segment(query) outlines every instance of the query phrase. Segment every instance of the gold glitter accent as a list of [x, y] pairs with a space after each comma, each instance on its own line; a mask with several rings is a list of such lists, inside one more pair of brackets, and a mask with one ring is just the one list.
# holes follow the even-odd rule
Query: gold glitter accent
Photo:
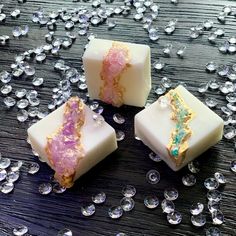
[[[81, 136], [81, 128], [84, 124], [85, 120], [84, 107], [84, 103], [77, 97], [72, 97], [66, 102], [63, 117], [63, 126], [59, 127], [57, 131], [47, 137], [47, 144], [45, 150], [50, 164], [54, 170], [55, 170], [55, 164], [57, 164], [57, 168], [59, 166], [63, 167], [63, 161], [58, 161], [60, 162], [54, 163], [52, 156], [51, 148], [52, 139], [60, 134], [65, 126], [67, 122], [65, 118], [71, 111], [70, 103], [72, 102], [76, 102], [79, 104], [78, 113], [82, 112], [80, 118], [77, 122], [75, 126], [76, 134], [76, 138], [75, 140], [77, 145], [76, 146], [75, 151], [80, 154], [78, 158], [77, 159], [77, 166], [79, 162], [84, 156], [84, 151], [83, 146], [80, 140]], [[76, 172], [76, 170], [67, 169], [62, 175], [59, 174], [55, 171], [54, 178], [59, 182], [61, 186], [68, 188], [72, 187], [74, 183], [74, 179]], [[73, 155], [75, 153], [69, 153], [72, 152], [71, 150], [67, 151], [67, 156]], [[64, 140], [65, 142], [66, 140], [66, 136]]]
[[176, 164], [176, 166], [178, 166], [182, 164], [185, 158], [186, 152], [188, 149], [188, 140], [191, 136], [192, 135], [192, 131], [189, 126], [190, 121], [192, 120], [195, 114], [194, 113], [186, 104], [180, 94], [180, 93], [175, 90], [170, 90], [166, 96], [170, 99], [170, 105], [172, 109], [171, 119], [175, 121], [176, 123], [175, 128], [172, 130], [170, 139], [169, 143], [167, 147], [169, 154], [172, 157]]
[[[102, 82], [103, 80], [103, 84], [100, 88], [99, 98], [103, 101], [111, 104], [114, 106], [119, 107], [124, 104], [123, 103], [123, 93], [125, 92], [125, 88], [124, 87], [120, 85], [120, 80], [122, 76], [122, 75], [130, 66], [130, 55], [129, 48], [123, 43], [117, 42], [113, 42], [111, 47], [108, 52], [104, 57], [102, 64], [102, 69], [100, 75]], [[124, 68], [122, 68], [121, 72], [113, 78], [112, 79], [112, 83], [113, 84], [109, 85], [108, 80], [108, 76], [112, 76], [112, 74], [108, 74], [107, 72], [107, 68], [111, 68], [110, 61], [110, 56], [115, 52], [113, 51], [122, 52], [125, 56], [125, 60], [126, 62]], [[107, 96], [109, 92], [114, 93], [112, 94], [112, 98], [107, 98]], [[116, 64], [117, 66], [117, 62], [112, 65]]]

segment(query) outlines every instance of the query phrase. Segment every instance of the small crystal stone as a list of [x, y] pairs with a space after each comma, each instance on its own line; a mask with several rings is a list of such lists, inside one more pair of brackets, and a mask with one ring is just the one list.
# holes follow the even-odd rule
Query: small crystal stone
[[30, 163], [28, 167], [28, 173], [33, 175], [34, 174], [35, 174], [39, 171], [40, 167], [38, 163], [32, 162], [34, 163]]
[[0, 10], [0, 22], [3, 22], [6, 18], [6, 14], [3, 13], [2, 14]]
[[136, 190], [134, 186], [130, 185], [125, 185], [127, 186], [123, 187], [122, 192], [123, 196], [131, 198], [131, 197], [135, 196], [136, 192]]
[[28, 112], [26, 110], [22, 109], [17, 113], [17, 120], [20, 122], [25, 122], [28, 118]]
[[218, 48], [221, 53], [227, 53], [229, 46], [229, 45], [228, 41], [224, 41], [223, 43], [219, 44], [219, 47]]
[[236, 101], [236, 94], [234, 93], [228, 93], [226, 96], [226, 100], [231, 103], [235, 103]]
[[154, 153], [155, 152], [151, 152], [150, 154], [149, 152], [149, 157], [152, 161], [157, 162], [163, 161], [162, 160], [159, 155]]
[[216, 227], [211, 227], [207, 229], [206, 230], [206, 234], [204, 235], [209, 236], [221, 236], [222, 235], [220, 230]]
[[152, 28], [149, 30], [149, 38], [153, 41], [155, 41], [159, 39], [159, 33], [158, 29]]
[[158, 95], [162, 95], [166, 92], [166, 88], [162, 85], [158, 86], [155, 90], [155, 93]]
[[218, 184], [225, 184], [226, 182], [226, 180], [223, 174], [218, 172], [217, 171], [214, 175], [215, 179], [220, 183]]
[[214, 62], [212, 61], [206, 64], [206, 70], [210, 72], [215, 72], [217, 68], [217, 64]]
[[183, 46], [179, 48], [176, 53], [179, 58], [183, 58], [184, 54], [185, 54], [186, 46]]
[[208, 30], [212, 28], [214, 23], [213, 22], [212, 20], [207, 20], [203, 22], [203, 27], [204, 25], [205, 30]]
[[199, 166], [200, 166], [198, 161], [193, 161], [189, 163], [188, 164], [188, 168], [191, 173], [198, 173], [200, 170]]
[[26, 92], [26, 89], [17, 89], [15, 92], [16, 97], [19, 98], [23, 98], [26, 94], [27, 90]]
[[230, 126], [225, 126], [224, 129], [224, 137], [229, 140], [234, 138], [236, 135], [236, 129], [234, 127]]
[[146, 196], [144, 199], [144, 204], [147, 208], [152, 209], [156, 208], [159, 204], [159, 199], [154, 195], [148, 195], [150, 196]]
[[234, 171], [232, 172], [236, 173], [236, 160], [232, 160], [234, 161], [231, 161], [230, 167], [231, 171]]
[[58, 183], [55, 183], [53, 186], [53, 192], [57, 194], [61, 194], [65, 192], [66, 190], [66, 188], [62, 186]]
[[18, 37], [21, 36], [22, 32], [22, 31], [21, 27], [17, 26], [15, 26], [12, 31], [12, 33], [14, 37]]
[[159, 58], [156, 62], [155, 61], [153, 65], [156, 70], [162, 70], [164, 68], [165, 64], [166, 63], [163, 63]]
[[223, 77], [227, 76], [228, 72], [229, 74], [229, 68], [230, 70], [229, 66], [225, 65], [220, 65], [218, 68], [217, 73], [218, 71], [219, 76]]
[[124, 140], [125, 136], [125, 133], [124, 132], [120, 130], [116, 130], [116, 137], [117, 141], [121, 141]]
[[210, 89], [215, 90], [219, 88], [220, 87], [220, 83], [218, 82], [214, 79], [209, 81], [208, 85]]
[[192, 215], [191, 217], [191, 221], [193, 225], [197, 227], [201, 227], [205, 225], [206, 223], [206, 216], [202, 214], [197, 214], [199, 215]]
[[174, 211], [168, 214], [167, 215], [167, 219], [170, 224], [175, 225], [180, 224], [182, 220], [182, 216], [178, 211]]
[[126, 234], [121, 232], [117, 234], [115, 235], [117, 236], [129, 236]]
[[220, 202], [212, 201], [208, 201], [208, 206], [207, 204], [209, 212], [212, 213], [220, 209]]
[[17, 236], [21, 236], [25, 235], [28, 231], [28, 227], [23, 225], [21, 225], [13, 229], [13, 235]]
[[15, 18], [19, 16], [20, 16], [20, 10], [18, 9], [14, 9], [10, 14], [11, 16]]
[[3, 95], [5, 95], [9, 94], [12, 90], [12, 86], [8, 84], [7, 84], [3, 86], [2, 86], [0, 90]]
[[11, 163], [11, 160], [8, 158], [1, 158], [0, 161], [0, 169], [5, 169], [9, 167]]
[[215, 35], [221, 37], [225, 34], [225, 33], [224, 29], [218, 28], [214, 31], [214, 33]]
[[104, 192], [100, 192], [96, 194], [97, 195], [92, 196], [92, 201], [96, 204], [101, 204], [105, 202], [106, 200], [106, 194]]
[[165, 199], [164, 199], [161, 204], [161, 205], [163, 212], [163, 213], [167, 213], [168, 214], [172, 212], [174, 212], [175, 208], [175, 206], [173, 202], [169, 200]]
[[19, 160], [20, 161], [17, 161], [13, 163], [12, 163], [10, 167], [11, 171], [19, 171], [23, 164], [23, 161]]
[[95, 213], [96, 209], [94, 204], [89, 204], [91, 205], [88, 205], [81, 207], [81, 211], [82, 215], [87, 216], [91, 216]]
[[118, 124], [123, 124], [125, 122], [125, 118], [120, 114], [119, 113], [115, 113], [113, 116], [113, 120]]
[[12, 107], [16, 104], [16, 100], [14, 98], [10, 97], [5, 97], [3, 100], [4, 103], [8, 108]]
[[57, 236], [73, 236], [73, 234], [71, 230], [66, 228], [61, 230], [57, 233]]
[[14, 184], [10, 182], [6, 182], [2, 183], [0, 187], [0, 191], [5, 194], [7, 194], [11, 192], [14, 188]]
[[22, 27], [21, 30], [21, 35], [24, 36], [28, 34], [29, 30], [29, 26], [27, 25], [26, 25]]
[[2, 71], [1, 73], [0, 71], [0, 79], [2, 83], [9, 83], [11, 81], [12, 77], [10, 73], [6, 71]]
[[206, 105], [211, 108], [217, 107], [216, 106], [218, 103], [216, 99], [212, 98], [206, 98], [205, 101]]
[[109, 217], [113, 219], [117, 219], [121, 217], [123, 214], [123, 210], [121, 206], [111, 206], [113, 207], [109, 208], [108, 213]]
[[206, 180], [205, 178], [204, 185], [208, 190], [214, 190], [218, 188], [219, 186], [219, 185], [218, 181], [214, 178], [207, 178]]
[[17, 106], [19, 109], [23, 109], [27, 107], [29, 104], [28, 100], [26, 99], [22, 99], [17, 102]]
[[160, 173], [156, 170], [149, 170], [146, 175], [146, 179], [148, 183], [153, 184], [157, 184], [160, 180]]
[[230, 44], [236, 44], [236, 37], [234, 36], [233, 36], [229, 38], [228, 41]]
[[207, 196], [208, 200], [211, 201], [217, 202], [221, 201], [222, 197], [222, 194], [217, 190], [211, 190], [213, 191], [208, 191]]
[[109, 30], [110, 30], [116, 27], [116, 25], [117, 25], [115, 20], [107, 20], [106, 22]]
[[120, 202], [120, 206], [121, 206], [123, 210], [127, 212], [128, 211], [130, 211], [134, 208], [135, 204], [134, 200], [130, 197], [125, 197], [123, 198], [122, 198]]
[[72, 21], [67, 21], [65, 24], [65, 29], [70, 30], [73, 28], [74, 28], [74, 22]]
[[44, 53], [39, 53], [41, 54], [37, 54], [35, 58], [37, 62], [43, 62], [46, 58], [46, 54]]
[[4, 169], [0, 169], [0, 181], [4, 180], [5, 179], [7, 175], [7, 171]]
[[190, 209], [190, 213], [193, 215], [198, 215], [203, 212], [204, 206], [202, 203], [195, 203], [197, 204], [193, 204]]
[[164, 55], [169, 57], [171, 52], [172, 46], [172, 44], [167, 44], [163, 50]]
[[164, 190], [164, 195], [165, 199], [172, 201], [176, 200], [178, 197], [178, 190], [174, 188], [168, 188]]
[[43, 84], [44, 80], [43, 78], [39, 78], [37, 77], [32, 80], [32, 84], [35, 86], [39, 86]]
[[39, 193], [43, 195], [47, 195], [52, 192], [52, 185], [49, 183], [43, 183], [39, 185]]
[[217, 35], [214, 33], [210, 33], [208, 37], [208, 41], [213, 44], [213, 42], [214, 44], [217, 38]]
[[223, 224], [224, 220], [224, 216], [222, 212], [219, 210], [217, 210], [213, 212], [212, 215], [212, 220], [214, 225], [219, 225]]
[[196, 177], [195, 176], [191, 174], [188, 174], [182, 177], [182, 183], [186, 186], [192, 186], [196, 184]]
[[18, 171], [14, 172], [16, 171], [9, 171], [7, 174], [6, 180], [10, 183], [14, 183], [15, 182], [19, 179], [20, 173]]

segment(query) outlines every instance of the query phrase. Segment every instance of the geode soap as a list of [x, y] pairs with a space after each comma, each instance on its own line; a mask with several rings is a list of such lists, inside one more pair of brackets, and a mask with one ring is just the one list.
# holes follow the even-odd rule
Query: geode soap
[[223, 128], [223, 120], [215, 113], [189, 92], [183, 87], [183, 86], [179, 86], [176, 88], [169, 91], [166, 95], [161, 97], [155, 102], [140, 112], [135, 117], [135, 133], [143, 142], [145, 144], [162, 158], [173, 170], [177, 171], [216, 143], [222, 138]]
[[40, 121], [33, 125], [28, 130], [28, 137], [32, 147], [39, 155], [41, 159], [47, 162], [55, 172], [55, 177], [61, 185], [68, 188], [73, 185], [74, 181], [103, 159], [117, 148], [116, 136], [113, 128], [105, 122], [103, 118], [95, 113], [89, 108], [77, 97], [72, 97], [63, 105]]
[[93, 99], [99, 99], [114, 106], [119, 107], [124, 104], [141, 107], [145, 105], [147, 98], [151, 88], [150, 59], [150, 47], [146, 45], [137, 44], [114, 41], [98, 39], [92, 39], [89, 43], [83, 56], [83, 63], [88, 89], [89, 96]]

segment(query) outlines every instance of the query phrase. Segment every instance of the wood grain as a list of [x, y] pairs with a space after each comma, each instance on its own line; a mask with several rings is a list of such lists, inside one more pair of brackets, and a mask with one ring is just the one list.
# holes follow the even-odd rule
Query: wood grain
[[[181, 179], [184, 174], [189, 172], [186, 168], [176, 173], [172, 171], [163, 163], [153, 163], [148, 157], [150, 150], [139, 141], [134, 138], [133, 116], [142, 109], [125, 106], [119, 109], [105, 105], [104, 117], [114, 128], [123, 130], [126, 135], [125, 140], [119, 143], [119, 149], [112, 154], [81, 178], [72, 189], [61, 195], [50, 194], [49, 196], [43, 196], [38, 193], [38, 184], [49, 180], [53, 173], [47, 165], [40, 163], [41, 169], [37, 175], [30, 176], [23, 170], [20, 179], [17, 183], [13, 193], [6, 195], [0, 193], [0, 236], [12, 235], [12, 229], [17, 224], [23, 224], [28, 226], [31, 235], [44, 236], [55, 236], [59, 230], [67, 227], [71, 229], [75, 236], [82, 236], [115, 235], [119, 232], [123, 232], [130, 236], [185, 235], [204, 235], [205, 229], [212, 225], [209, 213], [205, 210], [207, 217], [207, 223], [202, 229], [191, 226], [189, 209], [192, 203], [198, 202], [207, 203], [205, 190], [203, 184], [204, 179], [211, 176], [217, 171], [223, 173], [229, 181], [223, 189], [222, 210], [225, 216], [225, 222], [220, 228], [224, 235], [236, 235], [236, 210], [235, 183], [236, 177], [229, 169], [230, 160], [235, 159], [234, 145], [232, 141], [223, 140], [205, 153], [198, 159], [201, 165], [201, 171], [197, 176], [197, 184], [190, 188], [183, 186]], [[165, 0], [159, 0], [160, 14], [155, 24], [160, 28], [160, 41], [151, 43], [140, 22], [135, 22], [132, 18], [132, 14], [124, 18], [120, 16], [115, 16], [118, 26], [109, 32], [105, 24], [95, 27], [90, 27], [90, 31], [102, 38], [149, 44], [152, 50], [152, 63], [159, 57], [167, 64], [162, 72], [152, 71], [153, 89], [149, 97], [149, 101], [153, 101], [157, 98], [153, 91], [160, 83], [160, 78], [166, 76], [172, 80], [175, 85], [179, 81], [186, 82], [190, 91], [203, 101], [207, 97], [215, 97], [219, 102], [219, 106], [214, 110], [221, 115], [220, 106], [227, 104], [224, 98], [220, 93], [207, 92], [204, 96], [196, 92], [199, 84], [215, 78], [220, 81], [216, 74], [209, 74], [205, 72], [205, 64], [213, 59], [216, 63], [235, 64], [235, 55], [223, 55], [218, 52], [216, 45], [236, 33], [236, 18], [230, 15], [224, 25], [218, 23], [216, 17], [224, 5], [232, 5], [236, 9], [236, 1], [206, 0], [181, 0], [176, 6]], [[69, 0], [45, 1], [29, 0], [24, 4], [18, 4], [16, 0], [0, 0], [0, 4], [4, 4], [4, 11], [7, 15], [6, 23], [0, 23], [0, 35], [5, 34], [11, 35], [12, 26], [28, 24], [30, 28], [29, 36], [16, 39], [12, 38], [7, 46], [0, 46], [0, 70], [10, 70], [10, 65], [14, 60], [14, 56], [44, 43], [44, 36], [48, 30], [31, 22], [31, 15], [37, 8], [42, 7], [47, 11], [56, 10], [63, 7], [68, 8], [91, 5], [91, 2], [73, 2]], [[36, 161], [26, 140], [26, 134], [27, 124], [20, 124], [16, 119], [17, 108], [6, 110], [0, 96], [0, 151], [4, 157], [8, 157], [13, 160]], [[162, 214], [160, 207], [153, 211], [145, 208], [143, 204], [144, 196], [150, 193], [155, 193], [162, 201], [164, 188], [175, 186], [179, 191], [179, 198], [175, 201], [176, 209], [183, 214], [183, 220], [180, 225], [173, 227], [167, 223], [166, 215]], [[51, 90], [59, 80], [59, 76], [53, 69], [53, 64], [59, 57], [49, 56], [44, 64], [36, 64], [36, 75], [45, 78], [44, 86], [38, 89], [44, 109], [51, 96]], [[133, 211], [125, 214], [120, 220], [113, 220], [108, 217], [107, 211], [110, 206], [117, 205], [122, 197], [121, 190], [125, 184], [132, 184], [138, 189], [135, 198], [136, 205]], [[207, 19], [211, 19], [215, 21], [214, 28], [223, 27], [226, 32], [224, 37], [218, 39], [215, 45], [211, 45], [207, 39], [208, 31], [197, 39], [191, 41], [188, 36], [189, 28]], [[87, 39], [81, 35], [70, 50], [61, 51], [60, 58], [65, 59], [67, 64], [76, 68], [81, 72], [81, 59]], [[100, 191], [105, 191], [107, 195], [107, 202], [101, 206], [97, 206], [95, 215], [89, 218], [82, 217], [80, 210], [81, 205], [91, 202], [91, 196]], [[158, 169], [161, 175], [161, 182], [154, 186], [147, 184], [145, 178], [146, 172], [151, 169]], [[178, 18], [177, 28], [173, 35], [164, 34], [163, 28], [171, 18]], [[13, 85], [14, 89], [25, 87], [28, 89], [32, 88], [30, 80], [14, 80]], [[125, 116], [126, 120], [125, 125], [118, 125], [113, 122], [112, 116], [117, 111]], [[173, 43], [173, 51], [170, 58], [165, 58], [162, 52], [163, 47], [168, 43]], [[186, 54], [184, 59], [177, 58], [176, 53], [177, 49], [183, 45], [187, 46]], [[8, 15], [14, 8], [19, 8], [22, 13], [18, 19], [13, 19]], [[64, 26], [60, 22], [56, 33], [59, 37], [65, 35]], [[109, 6], [119, 6], [124, 1], [115, 1]], [[78, 95], [78, 89], [74, 86], [73, 93]]]

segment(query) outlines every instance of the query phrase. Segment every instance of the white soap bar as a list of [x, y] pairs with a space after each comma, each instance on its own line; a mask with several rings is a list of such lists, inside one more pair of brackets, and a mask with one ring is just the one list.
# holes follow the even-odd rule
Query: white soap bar
[[[72, 187], [73, 182], [103, 159], [117, 148], [117, 144], [115, 131], [109, 124], [105, 122], [103, 118], [95, 113], [88, 107], [81, 102], [77, 97], [73, 97], [66, 103], [32, 126], [28, 130], [28, 137], [32, 147], [39, 155], [41, 159], [47, 162], [55, 172], [55, 176], [62, 186]], [[74, 102], [76, 105], [78, 101], [81, 106], [84, 108], [80, 111], [71, 106], [67, 112], [68, 116], [73, 115], [75, 117], [81, 114], [80, 116], [81, 120], [70, 124], [69, 118], [65, 118], [65, 113], [68, 106], [69, 102]], [[63, 128], [63, 133], [60, 137], [66, 144], [65, 147], [55, 142], [51, 145], [49, 150], [48, 137], [52, 136], [55, 139], [55, 133], [59, 138], [58, 133], [62, 126], [67, 128]], [[56, 149], [58, 153], [58, 158], [56, 162], [54, 153], [54, 160], [52, 157], [52, 148]], [[68, 166], [73, 165], [70, 163], [74, 163], [75, 172], [73, 174], [73, 170], [68, 170]], [[58, 177], [57, 169], [64, 173]], [[75, 141], [76, 141], [76, 145], [68, 146]], [[77, 124], [75, 130], [73, 124]], [[71, 133], [76, 136], [71, 137]], [[76, 120], [74, 117], [72, 121]], [[55, 163], [53, 163], [52, 158]]]
[[89, 43], [83, 56], [83, 64], [90, 98], [94, 99], [98, 99], [118, 107], [123, 104], [141, 107], [145, 105], [148, 96], [151, 88], [150, 47], [146, 45], [137, 44], [114, 41], [98, 39], [92, 39]]
[[180, 169], [209, 148], [217, 143], [222, 138], [223, 130], [223, 120], [215, 113], [189, 92], [182, 86], [178, 86], [178, 87], [160, 98], [155, 102], [140, 112], [135, 117], [135, 134], [152, 150], [156, 153], [175, 171]]

